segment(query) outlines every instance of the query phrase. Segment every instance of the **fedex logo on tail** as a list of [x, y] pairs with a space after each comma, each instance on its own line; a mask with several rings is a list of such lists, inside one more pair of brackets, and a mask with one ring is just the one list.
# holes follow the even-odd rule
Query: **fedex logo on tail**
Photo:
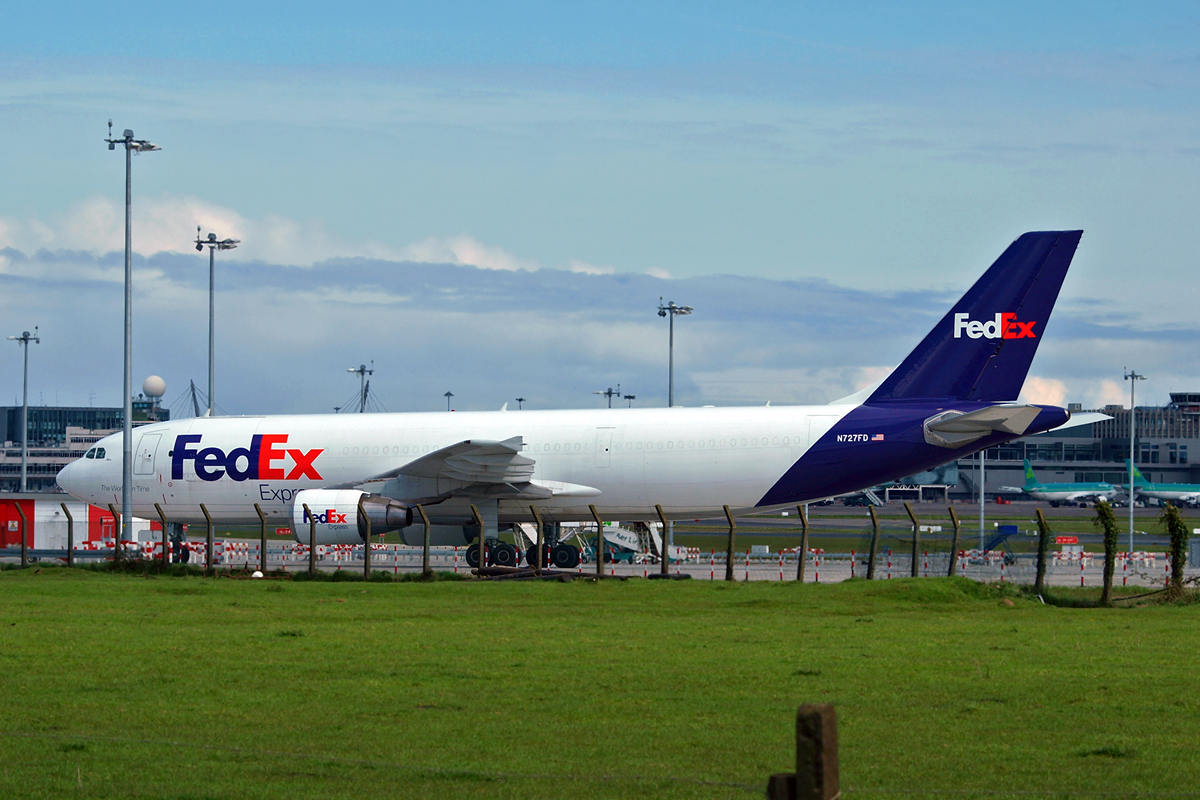
[[1033, 328], [1037, 323], [1033, 321], [1017, 321], [1015, 313], [996, 313], [994, 319], [987, 321], [971, 320], [968, 313], [954, 313], [954, 338], [961, 338], [965, 334], [967, 338], [1009, 339], [1036, 338]]
[[302, 521], [309, 522], [315, 518], [315, 521], [320, 524], [347, 524], [347, 513], [340, 513], [333, 509], [327, 509], [326, 511], [312, 515], [305, 509]]
[[298, 480], [302, 478], [323, 480], [313, 463], [324, 450], [319, 448], [306, 451], [282, 447], [287, 443], [288, 434], [254, 434], [249, 448], [235, 448], [227, 453], [216, 446], [199, 449], [191, 447], [202, 440], [202, 434], [177, 435], [172, 454], [172, 480], [183, 480], [185, 462], [192, 460], [196, 476], [205, 481], [215, 481], [227, 475], [234, 481], [257, 480]]

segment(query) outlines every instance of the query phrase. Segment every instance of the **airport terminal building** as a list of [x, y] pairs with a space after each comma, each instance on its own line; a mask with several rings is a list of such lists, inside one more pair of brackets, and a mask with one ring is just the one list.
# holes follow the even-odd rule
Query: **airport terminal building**
[[[1126, 407], [1113, 405], [1096, 410], [1113, 418], [1102, 422], [1027, 437], [986, 451], [985, 494], [989, 500], [998, 495], [1001, 486], [1022, 486], [1025, 482], [1023, 460], [1028, 459], [1041, 482], [1108, 482], [1118, 486], [1129, 482], [1125, 463], [1130, 451], [1130, 420], [1135, 422], [1135, 462], [1147, 480], [1157, 483], [1200, 483], [1200, 392], [1172, 392], [1169, 405], [1161, 407], [1138, 407], [1132, 415]], [[956, 482], [947, 479], [949, 499], [968, 500], [979, 496], [979, 466], [978, 455], [957, 460]], [[1068, 408], [1074, 413], [1083, 411], [1076, 403]]]

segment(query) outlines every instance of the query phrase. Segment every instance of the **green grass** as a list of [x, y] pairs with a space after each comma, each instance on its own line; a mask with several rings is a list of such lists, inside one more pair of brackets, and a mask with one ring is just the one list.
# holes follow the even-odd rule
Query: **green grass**
[[0, 797], [347, 798], [390, 797], [748, 797], [760, 794], [768, 776], [794, 764], [794, 709], [802, 702], [833, 702], [839, 714], [843, 797], [950, 792], [956, 797], [1193, 791], [1200, 774], [1195, 721], [1200, 708], [1194, 655], [1200, 646], [1199, 605], [1101, 609], [1046, 606], [1011, 587], [941, 579], [811, 584], [614, 581], [561, 584], [448, 582], [393, 584], [142, 577], [46, 568], [0, 573]]

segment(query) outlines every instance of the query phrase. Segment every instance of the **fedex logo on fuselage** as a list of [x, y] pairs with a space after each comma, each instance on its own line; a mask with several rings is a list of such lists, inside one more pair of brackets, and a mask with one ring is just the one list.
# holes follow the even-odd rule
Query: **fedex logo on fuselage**
[[333, 509], [328, 509], [324, 512], [318, 513], [311, 516], [309, 511], [305, 510], [303, 516], [303, 522], [309, 522], [315, 518], [315, 521], [320, 524], [347, 524], [347, 513], [340, 513]]
[[954, 339], [962, 338], [964, 333], [968, 338], [1009, 339], [1036, 338], [1033, 328], [1037, 321], [1017, 321], [1015, 312], [996, 313], [993, 319], [986, 322], [969, 319], [969, 313], [954, 313]]
[[[185, 462], [192, 460], [196, 476], [205, 481], [215, 481], [227, 475], [233, 481], [258, 480], [298, 480], [302, 478], [322, 480], [314, 464], [316, 458], [324, 451], [320, 448], [306, 451], [284, 448], [288, 438], [287, 434], [254, 434], [249, 448], [235, 448], [227, 453], [216, 446], [199, 449], [190, 447], [202, 441], [202, 434], [177, 435], [172, 455], [172, 480], [183, 480]], [[291, 463], [290, 469], [284, 469], [289, 459]]]

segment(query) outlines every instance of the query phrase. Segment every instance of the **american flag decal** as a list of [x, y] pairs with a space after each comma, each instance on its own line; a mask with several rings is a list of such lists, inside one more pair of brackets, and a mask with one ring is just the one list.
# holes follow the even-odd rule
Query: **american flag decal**
[[878, 433], [872, 436], [871, 441], [884, 441], [884, 433]]

